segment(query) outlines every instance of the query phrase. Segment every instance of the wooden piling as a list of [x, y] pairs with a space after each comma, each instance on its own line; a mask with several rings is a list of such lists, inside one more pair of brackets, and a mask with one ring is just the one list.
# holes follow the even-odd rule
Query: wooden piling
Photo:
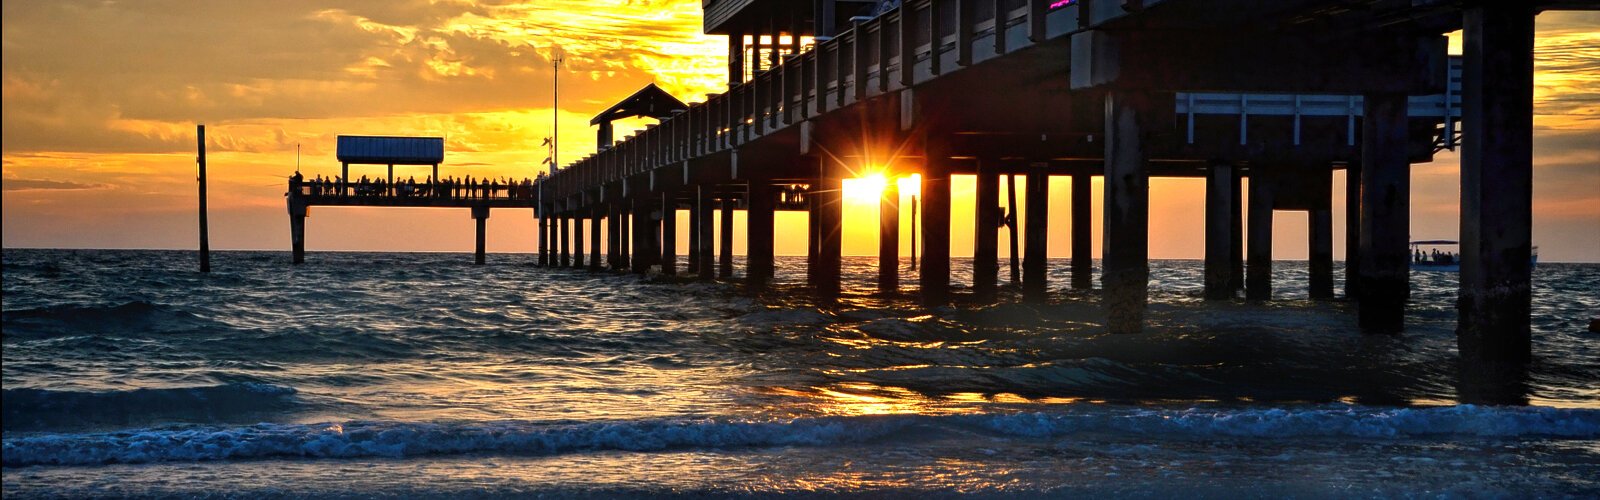
[[580, 211], [574, 211], [571, 215], [573, 222], [572, 228], [573, 234], [572, 238], [573, 244], [573, 256], [572, 267], [581, 269], [585, 267], [584, 230], [584, 219]]
[[539, 253], [538, 264], [541, 267], [547, 267], [551, 265], [550, 252], [551, 247], [549, 225], [550, 209], [550, 205], [541, 203], [536, 210], [535, 216], [537, 220], [538, 240], [538, 249]]
[[721, 202], [721, 211], [719, 224], [720, 228], [718, 242], [719, 249], [718, 254], [719, 259], [718, 276], [723, 279], [731, 279], [733, 275], [733, 261], [734, 211], [737, 201], [731, 198], [723, 198]]
[[603, 212], [598, 208], [592, 208], [589, 213], [591, 226], [590, 231], [590, 250], [589, 269], [593, 271], [598, 271], [603, 269], [602, 255], [602, 228]]
[[926, 164], [921, 187], [921, 268], [919, 272], [919, 282], [923, 303], [928, 306], [944, 305], [949, 301], [950, 277], [950, 222], [951, 198], [950, 174], [952, 167], [947, 148], [950, 137], [942, 134], [930, 134], [927, 143]]
[[1346, 167], [1346, 224], [1345, 277], [1344, 290], [1346, 299], [1354, 299], [1358, 296], [1359, 284], [1359, 277], [1361, 210], [1361, 165], [1359, 161], [1350, 161]]
[[[1313, 299], [1330, 299], [1334, 297], [1333, 269], [1333, 230], [1331, 212], [1331, 193], [1321, 192], [1317, 196], [1314, 208], [1308, 212], [1309, 282], [1309, 296]], [[1319, 170], [1317, 175], [1325, 175], [1331, 177], [1331, 170]], [[1322, 184], [1325, 188], [1331, 184], [1331, 178], [1329, 183]]]
[[770, 182], [755, 180], [748, 185], [747, 222], [747, 268], [746, 275], [747, 283], [756, 289], [769, 284], [774, 275], [775, 261], [775, 209], [776, 199]]
[[1025, 190], [1026, 196], [1025, 215], [1026, 227], [1024, 233], [1026, 240], [1023, 267], [1023, 292], [1026, 299], [1034, 301], [1046, 300], [1048, 275], [1048, 232], [1049, 176], [1040, 170], [1029, 173], [1025, 178]]
[[[1531, 264], [1533, 86], [1534, 12], [1525, 2], [1476, 3], [1465, 12], [1464, 133], [1462, 144], [1461, 276], [1458, 306], [1458, 344], [1462, 357], [1464, 377], [1481, 385], [1514, 387], [1531, 358]], [[1482, 400], [1502, 399], [1497, 395]]]
[[1008, 240], [1010, 248], [1010, 260], [1009, 277], [1012, 285], [1017, 286], [1021, 285], [1019, 228], [1018, 219], [1018, 200], [1015, 173], [1005, 176], [1005, 183], [1008, 194], [1007, 213], [1004, 219], [1004, 224], [1008, 230]]
[[895, 293], [899, 285], [899, 195], [897, 179], [891, 178], [887, 182], [881, 194], [879, 210], [878, 288], [881, 293]]
[[[204, 124], [198, 124], [197, 128], [198, 208], [199, 268], [202, 273], [210, 273], [209, 236], [208, 221], [207, 166]], [[296, 217], [291, 217], [292, 224], [299, 228], [293, 232], [297, 237], [300, 250], [296, 252], [297, 257], [293, 263], [298, 264], [303, 262], [303, 235], [304, 215]], [[300, 193], [292, 193], [296, 196]]]
[[1147, 163], [1146, 126], [1154, 120], [1155, 111], [1150, 93], [1135, 91], [1111, 91], [1105, 97], [1106, 112], [1104, 230], [1102, 282], [1105, 288], [1105, 303], [1108, 310], [1107, 329], [1112, 333], [1139, 333], [1142, 329], [1148, 291], [1148, 251], [1149, 185]]
[[830, 165], [823, 165], [819, 182], [820, 189], [816, 194], [819, 237], [816, 264], [817, 270], [813, 284], [815, 291], [824, 296], [833, 296], [839, 292], [841, 283], [840, 276], [842, 265], [842, 178], [837, 167]]
[[676, 222], [677, 202], [675, 193], [667, 192], [660, 195], [661, 201], [661, 274], [668, 276], [673, 276], [677, 274], [676, 231]]
[[1212, 163], [1206, 179], [1204, 285], [1204, 297], [1209, 300], [1219, 300], [1232, 298], [1231, 277], [1233, 256], [1231, 255], [1233, 236], [1231, 232], [1233, 224], [1230, 218], [1232, 214], [1232, 199], [1239, 194], [1232, 191], [1233, 166], [1225, 163]]
[[484, 265], [486, 261], [486, 221], [489, 217], [490, 208], [482, 204], [471, 208], [475, 224], [476, 231], [474, 265]]
[[701, 280], [708, 281], [713, 280], [715, 276], [714, 251], [714, 206], [715, 200], [712, 186], [701, 185], [696, 187], [696, 204], [699, 208], [696, 215], [695, 228], [696, 234], [695, 238], [698, 249], [697, 277]]
[[1271, 298], [1272, 275], [1272, 241], [1274, 192], [1261, 164], [1252, 167], [1253, 173], [1249, 181], [1247, 261], [1246, 288], [1246, 298], [1252, 300], [1267, 300]]
[[990, 300], [994, 298], [998, 276], [998, 231], [1000, 219], [1000, 212], [998, 204], [1000, 175], [995, 171], [998, 166], [996, 160], [979, 158], [977, 168], [974, 218], [973, 290], [977, 299], [981, 301]]
[[558, 232], [558, 239], [560, 247], [560, 259], [559, 266], [564, 268], [571, 266], [571, 252], [569, 228], [570, 217], [565, 214], [558, 216], [558, 226], [556, 229]]
[[1074, 173], [1071, 177], [1071, 220], [1070, 224], [1071, 246], [1071, 285], [1073, 289], [1088, 290], [1093, 289], [1092, 218], [1092, 176], [1087, 173]]
[[1407, 149], [1409, 129], [1407, 113], [1408, 99], [1403, 93], [1365, 94], [1362, 136], [1362, 223], [1358, 321], [1363, 330], [1375, 333], [1396, 333], [1404, 329], [1404, 313], [1409, 294], [1409, 233], [1410, 167]]

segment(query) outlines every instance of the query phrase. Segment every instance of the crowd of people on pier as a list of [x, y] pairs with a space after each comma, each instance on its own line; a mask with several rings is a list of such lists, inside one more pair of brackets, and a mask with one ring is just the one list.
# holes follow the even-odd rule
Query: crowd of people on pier
[[1414, 251], [1414, 258], [1413, 262], [1419, 264], [1440, 264], [1447, 265], [1459, 262], [1459, 254], [1452, 252], [1442, 252], [1438, 249], [1434, 249], [1429, 253], [1425, 253], [1420, 248]]
[[469, 176], [459, 178], [451, 176], [436, 180], [431, 175], [420, 181], [412, 177], [392, 181], [382, 178], [370, 178], [364, 175], [358, 179], [348, 180], [335, 176], [326, 178], [320, 175], [307, 180], [297, 171], [290, 179], [290, 191], [312, 196], [351, 197], [369, 198], [376, 197], [411, 198], [472, 199], [532, 199], [535, 195], [535, 180], [526, 178], [518, 180], [508, 177], [489, 178]]

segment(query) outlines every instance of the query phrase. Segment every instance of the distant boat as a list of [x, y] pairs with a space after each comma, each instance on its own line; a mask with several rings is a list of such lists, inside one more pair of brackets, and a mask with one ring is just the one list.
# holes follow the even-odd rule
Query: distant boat
[[[1422, 240], [1410, 242], [1412, 257], [1410, 269], [1420, 271], [1447, 272], [1460, 272], [1460, 252], [1453, 249], [1459, 245], [1459, 241], [1449, 240]], [[1529, 263], [1530, 270], [1536, 266], [1538, 255], [1538, 247], [1533, 247]], [[1447, 247], [1451, 249], [1440, 251], [1441, 247]]]

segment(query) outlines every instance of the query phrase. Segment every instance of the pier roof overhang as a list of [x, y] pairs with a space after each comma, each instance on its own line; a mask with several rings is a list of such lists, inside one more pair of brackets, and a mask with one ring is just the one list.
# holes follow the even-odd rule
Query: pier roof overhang
[[597, 115], [591, 121], [591, 125], [598, 125], [620, 119], [641, 116], [664, 120], [672, 116], [674, 112], [687, 110], [688, 106], [680, 100], [663, 90], [655, 84], [651, 83], [633, 94]]
[[340, 162], [348, 164], [391, 165], [437, 165], [442, 163], [444, 155], [444, 139], [439, 137], [358, 136], [340, 135], [337, 139], [337, 157]]

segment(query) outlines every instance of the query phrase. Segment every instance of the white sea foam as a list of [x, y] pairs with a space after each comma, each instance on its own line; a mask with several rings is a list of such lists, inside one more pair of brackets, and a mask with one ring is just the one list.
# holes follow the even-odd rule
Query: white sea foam
[[1463, 406], [1432, 408], [1327, 407], [1312, 409], [1186, 409], [1090, 408], [1063, 412], [934, 416], [918, 415], [808, 418], [767, 421], [700, 420], [675, 419], [569, 424], [523, 422], [445, 423], [354, 422], [307, 425], [261, 424], [252, 426], [138, 430], [92, 434], [43, 434], [4, 439], [4, 466], [79, 465], [270, 458], [316, 458], [399, 457], [472, 453], [495, 453], [545, 455], [596, 450], [644, 451], [785, 446], [828, 446], [884, 438], [912, 427], [976, 428], [1020, 438], [1052, 438], [1080, 433], [1109, 432], [1157, 439], [1346, 437], [1382, 439], [1436, 438], [1561, 439], [1600, 439], [1600, 410]]

